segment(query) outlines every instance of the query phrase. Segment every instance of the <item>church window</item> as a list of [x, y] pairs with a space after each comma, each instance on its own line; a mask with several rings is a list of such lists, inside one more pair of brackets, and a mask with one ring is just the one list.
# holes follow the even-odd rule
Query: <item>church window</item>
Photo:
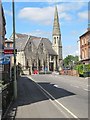
[[32, 51], [32, 43], [30, 41], [28, 48], [29, 51]]
[[41, 43], [41, 51], [43, 54], [43, 43]]
[[56, 37], [54, 37], [54, 42], [56, 45]]

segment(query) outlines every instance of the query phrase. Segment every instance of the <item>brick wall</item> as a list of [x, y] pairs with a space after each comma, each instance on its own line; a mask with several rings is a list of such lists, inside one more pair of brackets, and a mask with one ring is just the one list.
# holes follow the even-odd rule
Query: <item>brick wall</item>
[[78, 76], [78, 72], [75, 70], [63, 70], [59, 72], [61, 73], [59, 74], [63, 75], [67, 75], [74, 76]]

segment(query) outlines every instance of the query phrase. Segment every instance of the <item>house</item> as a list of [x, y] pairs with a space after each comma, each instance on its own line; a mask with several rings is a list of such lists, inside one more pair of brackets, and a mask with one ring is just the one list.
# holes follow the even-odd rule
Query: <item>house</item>
[[79, 37], [80, 39], [80, 58], [81, 60], [80, 61], [85, 64], [90, 64], [90, 28], [88, 28], [86, 32]]
[[4, 42], [5, 38], [6, 30], [5, 26], [6, 24], [4, 13], [1, 1], [0, 2], [0, 54], [2, 54], [4, 46]]

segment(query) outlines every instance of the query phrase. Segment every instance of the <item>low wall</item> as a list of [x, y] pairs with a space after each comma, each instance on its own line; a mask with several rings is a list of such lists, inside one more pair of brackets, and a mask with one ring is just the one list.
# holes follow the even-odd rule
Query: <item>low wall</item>
[[60, 71], [61, 76], [62, 75], [66, 75], [75, 76], [79, 76], [78, 72], [75, 70], [64, 70]]

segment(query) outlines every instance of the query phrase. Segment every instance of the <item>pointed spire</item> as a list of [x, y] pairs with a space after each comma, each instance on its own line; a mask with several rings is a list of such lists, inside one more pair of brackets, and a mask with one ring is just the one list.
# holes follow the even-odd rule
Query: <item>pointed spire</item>
[[59, 19], [58, 14], [57, 6], [55, 6], [55, 11], [54, 18], [53, 31], [53, 35], [60, 35], [61, 34], [60, 31]]

